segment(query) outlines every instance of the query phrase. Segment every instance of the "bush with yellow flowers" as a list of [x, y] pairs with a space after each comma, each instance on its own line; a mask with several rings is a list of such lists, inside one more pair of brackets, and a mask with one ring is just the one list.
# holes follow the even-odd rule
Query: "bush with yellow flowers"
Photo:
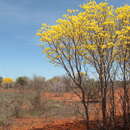
[[3, 80], [3, 84], [4, 83], [8, 84], [13, 83], [13, 79], [11, 78], [4, 78]]
[[8, 78], [3, 78], [2, 84], [6, 87], [10, 87], [14, 81], [13, 80], [12, 78], [6, 77]]

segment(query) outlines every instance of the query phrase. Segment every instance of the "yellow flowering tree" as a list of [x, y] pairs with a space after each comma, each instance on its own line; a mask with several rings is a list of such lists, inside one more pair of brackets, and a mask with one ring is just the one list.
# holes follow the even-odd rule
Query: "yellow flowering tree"
[[[92, 1], [88, 3], [81, 6], [84, 10], [84, 14], [82, 14], [85, 18], [86, 24], [85, 22], [84, 33], [85, 35], [82, 39], [82, 45], [83, 43], [86, 49], [86, 53], [84, 56], [84, 57], [88, 64], [89, 64], [96, 70], [98, 77], [99, 81], [99, 85], [101, 97], [101, 106], [103, 121], [103, 127], [105, 128], [108, 117], [107, 116], [107, 96], [108, 84], [110, 87], [110, 84], [109, 84], [112, 79], [112, 74], [111, 72], [114, 68], [114, 57], [115, 57], [117, 53], [113, 51], [116, 44], [117, 39], [116, 30], [116, 18], [114, 14], [115, 12], [114, 8], [111, 6], [106, 2], [102, 2], [98, 4], [94, 1]], [[112, 91], [113, 97], [111, 101], [112, 101], [112, 113], [109, 113], [113, 115], [110, 115], [113, 121], [114, 121], [115, 114], [114, 101], [114, 96], [113, 85], [112, 87]]]
[[119, 64], [121, 75], [120, 77], [123, 82], [123, 94], [122, 105], [124, 122], [124, 126], [128, 126], [128, 113], [130, 113], [130, 108], [129, 95], [128, 91], [129, 87], [128, 88], [127, 81], [129, 80], [130, 74], [130, 43], [130, 6], [126, 5], [123, 6], [118, 8], [117, 8], [115, 12], [116, 12], [116, 19], [118, 24], [117, 26], [118, 30], [116, 32], [117, 36], [118, 34], [118, 39], [117, 43], [116, 50], [118, 54], [116, 58], [117, 63]]
[[10, 78], [6, 77], [8, 78], [3, 78], [3, 79], [2, 83], [6, 85], [8, 87], [14, 82], [12, 78]]
[[[86, 119], [89, 120], [88, 109], [88, 105], [86, 102], [86, 98], [85, 91], [82, 86], [82, 78], [81, 72], [89, 65], [94, 68], [97, 74], [100, 86], [101, 100], [102, 101], [101, 106], [103, 121], [103, 127], [106, 128], [107, 118], [107, 92], [109, 83], [113, 81], [113, 75], [116, 70], [117, 61], [122, 61], [117, 59], [121, 58], [126, 61], [128, 61], [124, 63], [127, 64], [130, 56], [129, 53], [130, 31], [129, 33], [130, 25], [130, 6], [127, 5], [116, 9], [110, 5], [106, 2], [102, 2], [98, 4], [94, 0], [87, 3], [80, 6], [82, 10], [67, 10], [67, 14], [63, 16], [63, 18], [56, 20], [57, 24], [50, 26], [44, 23], [41, 28], [36, 35], [40, 36], [40, 41], [44, 43], [43, 47], [43, 51], [47, 56], [50, 60], [52, 62], [56, 64], [60, 65], [65, 69], [67, 73], [78, 87], [82, 94], [82, 102], [86, 111]], [[112, 102], [113, 106], [111, 112], [112, 110], [112, 119], [114, 122], [115, 114], [114, 90], [112, 85]], [[78, 73], [78, 79], [76, 77]]]
[[[40, 36], [40, 40], [45, 43], [43, 47], [43, 51], [51, 61], [52, 62], [54, 63], [62, 66], [73, 81], [77, 87], [78, 91], [78, 92], [74, 90], [74, 91], [79, 97], [85, 109], [86, 118], [87, 122], [86, 121], [87, 127], [89, 130], [88, 119], [89, 121], [88, 108], [88, 104], [86, 96], [85, 91], [82, 85], [82, 77], [83, 65], [84, 61], [83, 54], [85, 50], [83, 46], [85, 45], [81, 44], [82, 35], [84, 35], [83, 31], [83, 27], [82, 25], [84, 18], [80, 16], [76, 16], [78, 15], [78, 10], [67, 10], [67, 15], [64, 15], [62, 19], [58, 19], [57, 21], [57, 25], [55, 25], [51, 26], [43, 24], [37, 35]], [[79, 94], [79, 90], [80, 92], [82, 94]]]

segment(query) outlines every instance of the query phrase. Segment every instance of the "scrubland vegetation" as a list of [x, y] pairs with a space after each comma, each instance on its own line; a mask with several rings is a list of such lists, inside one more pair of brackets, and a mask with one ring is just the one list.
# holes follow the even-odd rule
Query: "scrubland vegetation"
[[[33, 128], [34, 129], [39, 128], [38, 123], [42, 120], [43, 126], [39, 127], [44, 130], [44, 128], [49, 129], [49, 128], [43, 125], [49, 122], [56, 120], [62, 120], [66, 119], [70, 122], [77, 121], [77, 123], [69, 125], [62, 124], [63, 128], [60, 129], [67, 130], [67, 128], [76, 129], [85, 129], [86, 112], [83, 103], [81, 99], [82, 93], [78, 89], [72, 80], [72, 79], [67, 76], [61, 76], [52, 78], [47, 80], [43, 77], [36, 76], [32, 79], [25, 77], [20, 77], [16, 79], [16, 81], [11, 80], [11, 82], [7, 85], [5, 81], [1, 83], [0, 92], [0, 123], [1, 129], [8, 129], [15, 130], [16, 128], [27, 129], [31, 129], [33, 125], [31, 125], [35, 122], [37, 122]], [[102, 129], [102, 125], [101, 106], [102, 103], [100, 90], [99, 81], [92, 79], [85, 79], [86, 76], [82, 75], [84, 87], [83, 88], [87, 97], [87, 103], [89, 119], [89, 125], [91, 130], [93, 126], [98, 130]], [[107, 105], [108, 105], [106, 113], [107, 113], [107, 123], [105, 127], [110, 130], [115, 128], [116, 126], [118, 130], [122, 125], [124, 118], [122, 118], [123, 114], [123, 92], [122, 81], [114, 81], [113, 83], [115, 104], [112, 103], [111, 83], [109, 83], [107, 91]], [[23, 126], [20, 125], [22, 119], [25, 120], [35, 120], [27, 127], [26, 125], [29, 123], [23, 123]], [[55, 123], [52, 123], [51, 129], [57, 130], [58, 128], [52, 125]], [[130, 82], [127, 82], [128, 90], [130, 86]], [[112, 111], [114, 106], [114, 116]], [[84, 121], [81, 124], [80, 121]], [[40, 119], [37, 121], [35, 119]], [[129, 116], [129, 114], [125, 116]], [[25, 128], [23, 127], [25, 124]], [[84, 127], [82, 128], [82, 124]], [[75, 124], [80, 123], [77, 125]]]
[[17, 81], [15, 81], [10, 78], [6, 78], [2, 80], [0, 88], [0, 106], [1, 104], [0, 111], [0, 124], [1, 128], [7, 128], [15, 124], [14, 120], [17, 119], [30, 118], [28, 117], [35, 118], [42, 118], [48, 120], [57, 119], [61, 119], [75, 117], [83, 118], [83, 116], [79, 107], [82, 107], [80, 101], [80, 99], [74, 94], [73, 89], [75, 87], [72, 81], [69, 77], [65, 76], [59, 77], [55, 77], [46, 81], [44, 77], [39, 77], [35, 76], [32, 80], [26, 77], [20, 77], [15, 80]]

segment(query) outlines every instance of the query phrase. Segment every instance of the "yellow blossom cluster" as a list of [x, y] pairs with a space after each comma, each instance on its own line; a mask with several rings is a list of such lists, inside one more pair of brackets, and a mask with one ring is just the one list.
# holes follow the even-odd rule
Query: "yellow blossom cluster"
[[4, 78], [3, 81], [3, 83], [9, 84], [13, 82], [13, 79], [11, 78]]
[[47, 56], [55, 61], [58, 59], [63, 58], [73, 57], [73, 56], [76, 50], [79, 55], [79, 56], [90, 57], [90, 53], [94, 53], [98, 55], [109, 55], [109, 53], [111, 53], [110, 49], [112, 49], [115, 53], [112, 54], [117, 54], [118, 51], [125, 48], [129, 49], [128, 44], [130, 44], [130, 7], [129, 5], [125, 5], [116, 9], [108, 3], [106, 2], [96, 3], [96, 1], [91, 1], [89, 2], [84, 4], [80, 6], [82, 9], [82, 11], [78, 10], [67, 10], [68, 13], [61, 18], [56, 21], [57, 25], [51, 25], [43, 24], [41, 28], [36, 35], [40, 36], [40, 40], [45, 43], [47, 43], [45, 47], [43, 52], [47, 54]]

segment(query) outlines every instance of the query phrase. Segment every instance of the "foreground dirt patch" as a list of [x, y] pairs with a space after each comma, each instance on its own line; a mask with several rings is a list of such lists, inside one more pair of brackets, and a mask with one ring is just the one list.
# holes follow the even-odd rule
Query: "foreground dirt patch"
[[1, 128], [0, 130], [9, 130], [7, 129], [12, 130], [84, 130], [85, 128], [85, 126], [81, 119], [78, 120], [74, 118], [68, 118], [60, 120], [48, 120], [50, 119], [46, 120], [41, 118], [24, 118], [22, 119], [16, 119], [12, 121], [12, 125], [10, 126], [5, 127], [7, 128]]

